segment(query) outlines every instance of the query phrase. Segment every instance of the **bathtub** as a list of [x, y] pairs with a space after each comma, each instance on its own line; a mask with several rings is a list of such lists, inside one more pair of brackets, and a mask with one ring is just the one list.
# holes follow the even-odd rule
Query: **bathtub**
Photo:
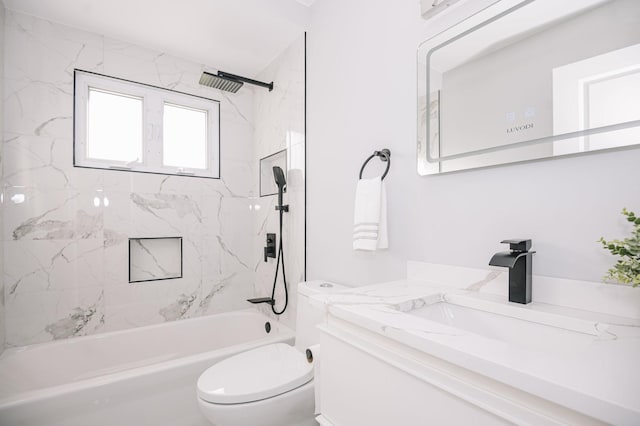
[[[295, 333], [253, 309], [244, 310], [126, 330], [8, 349], [0, 357], [0, 425], [5, 426], [121, 426], [133, 425], [174, 426], [204, 426], [208, 424], [199, 412], [196, 400], [196, 380], [202, 372], [215, 363], [236, 353], [274, 342], [293, 343]], [[267, 321], [271, 321], [271, 329], [268, 334], [264, 326]]]

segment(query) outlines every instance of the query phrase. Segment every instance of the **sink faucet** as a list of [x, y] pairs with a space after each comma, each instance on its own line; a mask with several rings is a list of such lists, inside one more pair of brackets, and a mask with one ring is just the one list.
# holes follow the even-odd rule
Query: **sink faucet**
[[536, 251], [528, 251], [531, 247], [531, 239], [512, 239], [500, 241], [510, 245], [510, 252], [501, 252], [494, 254], [488, 265], [494, 266], [509, 267], [509, 301], [524, 304], [531, 303], [532, 287], [532, 255]]

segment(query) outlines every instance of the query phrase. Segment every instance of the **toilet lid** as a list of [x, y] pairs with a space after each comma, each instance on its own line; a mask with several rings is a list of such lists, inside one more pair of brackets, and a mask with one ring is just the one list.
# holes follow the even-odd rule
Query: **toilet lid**
[[310, 381], [313, 377], [313, 365], [307, 362], [305, 356], [293, 347], [282, 342], [261, 347], [238, 354], [219, 362], [208, 369], [200, 376], [197, 383], [198, 395], [201, 399], [212, 403], [229, 404], [244, 403], [269, 398], [292, 390]]

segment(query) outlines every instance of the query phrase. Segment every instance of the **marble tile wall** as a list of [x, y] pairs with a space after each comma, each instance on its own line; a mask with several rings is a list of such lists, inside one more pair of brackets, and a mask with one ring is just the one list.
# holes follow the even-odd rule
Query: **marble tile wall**
[[[256, 91], [254, 101], [255, 132], [254, 137], [254, 164], [259, 167], [259, 159], [282, 150], [287, 149], [287, 191], [284, 198], [284, 203], [289, 205], [289, 213], [284, 213], [283, 230], [284, 254], [287, 282], [289, 290], [289, 303], [286, 312], [277, 318], [290, 327], [295, 327], [297, 284], [305, 279], [305, 151], [306, 147], [305, 134], [305, 38], [302, 36], [295, 42], [258, 75], [259, 81], [274, 82], [274, 91]], [[271, 258], [264, 262], [263, 251], [267, 232], [273, 232], [279, 235], [279, 215], [275, 208], [277, 201], [277, 196], [255, 198], [254, 209], [259, 206], [254, 232], [255, 242], [254, 262], [256, 274], [255, 291], [258, 296], [271, 296], [276, 260]], [[282, 272], [280, 268], [275, 296], [277, 310], [281, 311], [284, 303], [284, 295], [282, 283]], [[273, 316], [269, 305], [262, 305], [261, 309], [266, 313]]]
[[[4, 248], [2, 243], [4, 240], [3, 226], [0, 226], [0, 355], [3, 351], [5, 346], [5, 323], [4, 281], [3, 277], [4, 265]], [[1, 82], [4, 77], [4, 32], [5, 10], [3, 3], [0, 1], [0, 99], [3, 99], [4, 91]], [[0, 144], [0, 224], [4, 223], [3, 212], [4, 196], [2, 190], [3, 186], [3, 153], [2, 144]], [[3, 135], [3, 103], [0, 101], [0, 135]]]
[[[263, 272], [257, 265], [252, 224], [264, 221], [253, 208], [256, 189], [252, 90], [243, 90], [233, 95], [197, 85], [204, 66], [159, 52], [7, 10], [5, 22], [5, 49], [3, 159], [4, 218], [2, 222], [4, 258], [4, 319], [7, 346], [18, 346], [63, 338], [128, 328], [247, 307], [244, 299], [254, 294], [254, 277]], [[72, 166], [73, 119], [73, 68], [82, 69], [221, 100], [221, 180], [76, 168]], [[184, 274], [182, 279], [128, 284], [128, 237], [183, 236]], [[301, 273], [292, 267], [292, 279], [299, 279]]]

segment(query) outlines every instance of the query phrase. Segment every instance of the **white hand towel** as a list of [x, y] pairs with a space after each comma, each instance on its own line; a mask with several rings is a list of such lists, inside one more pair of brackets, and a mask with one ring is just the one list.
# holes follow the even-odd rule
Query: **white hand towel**
[[373, 251], [388, 248], [387, 229], [386, 194], [385, 186], [380, 177], [369, 179], [360, 179], [357, 184], [355, 202], [354, 217], [353, 250], [364, 250]]

